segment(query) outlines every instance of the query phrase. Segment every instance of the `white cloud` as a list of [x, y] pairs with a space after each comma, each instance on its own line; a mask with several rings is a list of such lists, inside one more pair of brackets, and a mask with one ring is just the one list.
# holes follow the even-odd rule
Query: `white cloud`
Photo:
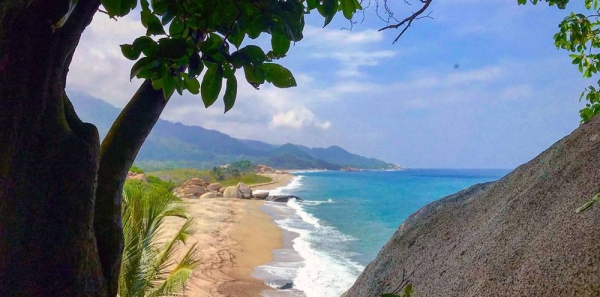
[[104, 14], [98, 13], [84, 33], [73, 58], [68, 76], [67, 84], [69, 89], [84, 91], [96, 97], [101, 98], [113, 104], [121, 107], [125, 105], [141, 84], [140, 80], [134, 79], [131, 83], [129, 77], [130, 69], [134, 62], [123, 57], [119, 44], [132, 43], [135, 38], [144, 35], [145, 31], [139, 21], [134, 20], [132, 16], [121, 18], [116, 21]]
[[377, 30], [369, 29], [360, 31], [356, 30], [342, 30], [328, 29], [307, 25], [304, 31], [305, 40], [302, 41], [319, 45], [342, 46], [348, 46], [352, 45], [379, 42], [383, 40], [383, 33]]
[[345, 30], [325, 29], [308, 26], [305, 30], [305, 37], [301, 46], [306, 47], [311, 59], [330, 59], [337, 62], [336, 69], [337, 75], [343, 78], [364, 76], [360, 68], [367, 67], [371, 67], [379, 65], [382, 60], [388, 60], [397, 56], [397, 51], [375, 49], [384, 39], [383, 33], [373, 29], [361, 30]]
[[299, 129], [303, 127], [312, 126], [316, 127], [320, 129], [325, 130], [329, 129], [331, 125], [331, 121], [326, 121], [322, 122], [317, 120], [314, 114], [304, 106], [300, 106], [293, 109], [283, 112], [277, 113], [272, 117], [271, 126], [276, 127], [289, 127]]

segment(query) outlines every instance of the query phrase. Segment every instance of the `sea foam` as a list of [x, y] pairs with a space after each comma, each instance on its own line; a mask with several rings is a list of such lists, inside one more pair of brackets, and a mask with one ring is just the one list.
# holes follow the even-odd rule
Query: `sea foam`
[[[258, 267], [253, 275], [266, 280], [287, 279], [294, 281], [293, 290], [273, 292], [265, 292], [263, 296], [305, 296], [310, 297], [339, 296], [352, 285], [352, 284], [365, 267], [349, 259], [352, 253], [345, 249], [345, 242], [352, 241], [356, 239], [323, 222], [306, 210], [305, 206], [317, 207], [322, 204], [334, 203], [333, 199], [321, 200], [312, 200], [297, 201], [293, 199], [286, 204], [267, 202], [265, 206], [267, 212], [274, 216], [276, 224], [287, 233], [289, 239], [288, 248], [274, 251], [274, 262]], [[270, 195], [278, 195], [295, 194], [294, 191], [302, 186], [302, 175], [298, 175], [286, 186], [272, 190]]]

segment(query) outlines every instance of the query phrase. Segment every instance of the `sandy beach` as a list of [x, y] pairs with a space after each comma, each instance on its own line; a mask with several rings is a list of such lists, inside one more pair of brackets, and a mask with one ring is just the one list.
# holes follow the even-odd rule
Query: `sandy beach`
[[[213, 199], [184, 199], [188, 214], [193, 218], [196, 233], [188, 239], [186, 247], [196, 242], [201, 252], [201, 262], [188, 283], [185, 296], [209, 296], [213, 297], [226, 296], [242, 297], [247, 296], [260, 296], [261, 291], [269, 288], [261, 280], [251, 277], [254, 268], [272, 260], [272, 250], [282, 247], [282, 233], [269, 215], [259, 209], [265, 201], [228, 198], [215, 198]], [[293, 177], [291, 174], [264, 174], [274, 179], [272, 183], [250, 186], [254, 190], [267, 190], [287, 185]], [[170, 218], [166, 223], [166, 235], [177, 230], [183, 222], [177, 218]]]

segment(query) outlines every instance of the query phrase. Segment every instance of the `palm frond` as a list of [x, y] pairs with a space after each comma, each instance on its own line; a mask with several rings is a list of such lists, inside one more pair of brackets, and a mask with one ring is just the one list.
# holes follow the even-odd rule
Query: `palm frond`
[[[166, 191], [150, 191], [138, 185], [130, 186], [126, 185], [123, 192], [122, 209], [122, 215], [124, 239], [124, 247], [121, 271], [119, 278], [119, 293], [120, 297], [169, 296], [180, 292], [198, 262], [198, 252], [195, 243], [186, 253], [178, 263], [175, 258], [178, 249], [194, 231], [191, 227], [192, 220], [188, 218], [180, 199]], [[187, 219], [173, 237], [165, 243], [163, 241], [164, 237], [163, 222], [166, 217], [178, 217]], [[168, 269], [175, 266], [173, 270]]]

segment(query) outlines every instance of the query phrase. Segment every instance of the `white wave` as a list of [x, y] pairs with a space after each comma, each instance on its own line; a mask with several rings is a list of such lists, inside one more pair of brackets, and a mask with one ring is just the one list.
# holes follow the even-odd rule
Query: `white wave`
[[303, 221], [308, 223], [312, 225], [317, 228], [321, 227], [319, 220], [309, 213], [307, 213], [296, 199], [289, 199], [287, 203], [288, 206], [296, 210], [297, 214], [301, 217]]
[[[292, 198], [286, 204], [280, 203], [265, 203], [266, 206], [276, 211], [275, 223], [284, 230], [296, 234], [292, 240], [289, 252], [296, 254], [297, 259], [290, 255], [281, 258], [275, 262], [256, 268], [266, 274], [270, 280], [275, 277], [289, 279], [293, 279], [293, 289], [301, 290], [306, 297], [318, 297], [339, 296], [352, 285], [365, 267], [353, 261], [350, 257], [356, 255], [345, 248], [346, 242], [356, 240], [356, 238], [342, 233], [338, 229], [323, 222], [307, 211], [304, 207], [317, 207], [322, 204], [336, 203], [331, 199], [298, 201]], [[271, 195], [292, 195], [294, 190], [302, 186], [302, 175], [298, 175], [286, 186], [271, 191]], [[276, 294], [263, 294], [263, 296], [292, 296], [287, 294], [282, 295]], [[286, 291], [271, 291], [271, 293], [285, 293]]]
[[335, 202], [331, 199], [327, 199], [329, 200], [304, 200], [303, 199], [302, 204], [306, 205], [310, 205], [314, 206], [324, 204], [331, 204]]
[[302, 186], [302, 182], [301, 181], [304, 176], [300, 175], [296, 175], [298, 176], [293, 177], [290, 181], [286, 186], [276, 188], [269, 191], [271, 196], [272, 195], [290, 195], [294, 194], [293, 191], [294, 190], [301, 187]]

